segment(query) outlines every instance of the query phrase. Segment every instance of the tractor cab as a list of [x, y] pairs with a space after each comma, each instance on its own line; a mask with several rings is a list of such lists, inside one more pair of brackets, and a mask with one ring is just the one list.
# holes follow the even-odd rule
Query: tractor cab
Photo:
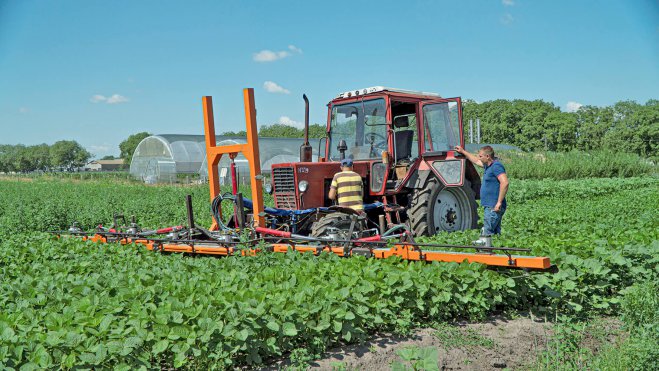
[[[367, 163], [369, 176], [368, 182], [371, 195], [382, 195], [400, 191], [409, 175], [413, 175], [417, 169], [427, 167], [427, 160], [422, 166], [422, 159], [456, 159], [453, 149], [457, 145], [463, 145], [460, 98], [443, 99], [437, 94], [379, 87], [370, 88], [342, 93], [329, 104], [328, 137], [326, 145], [326, 161], [339, 161], [345, 157], [352, 158], [355, 163]], [[461, 181], [453, 179], [460, 174], [436, 174], [444, 177], [445, 183], [458, 185]]]
[[314, 162], [308, 160], [295, 163], [273, 165], [273, 194], [276, 206], [291, 209], [326, 207], [333, 206], [333, 201], [328, 198], [330, 184], [334, 174], [340, 171], [340, 161], [344, 158], [352, 158], [355, 171], [363, 178], [364, 204], [382, 203], [381, 210], [369, 212], [369, 218], [377, 222], [378, 216], [384, 214], [388, 225], [409, 221], [416, 235], [432, 235], [440, 231], [464, 230], [477, 227], [476, 200], [481, 179], [472, 164], [453, 150], [456, 145], [463, 145], [462, 110], [460, 98], [443, 98], [437, 94], [388, 88], [378, 86], [341, 93], [328, 104], [327, 136], [321, 143], [320, 157]]

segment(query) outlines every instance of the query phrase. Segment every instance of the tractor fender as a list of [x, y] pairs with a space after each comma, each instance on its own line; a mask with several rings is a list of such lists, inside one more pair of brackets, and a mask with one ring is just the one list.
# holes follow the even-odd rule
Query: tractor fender
[[429, 176], [434, 176], [429, 168], [428, 170], [418, 170], [413, 173], [408, 181], [407, 186], [408, 188], [419, 189], [423, 188], [425, 186]]
[[416, 172], [415, 171], [408, 183], [408, 187], [415, 189], [420, 189], [426, 186], [429, 177], [433, 177], [439, 180], [440, 184], [441, 182], [444, 187], [446, 184], [442, 178], [438, 174], [436, 170], [432, 167], [431, 163], [425, 160], [422, 160], [419, 165], [419, 167]]

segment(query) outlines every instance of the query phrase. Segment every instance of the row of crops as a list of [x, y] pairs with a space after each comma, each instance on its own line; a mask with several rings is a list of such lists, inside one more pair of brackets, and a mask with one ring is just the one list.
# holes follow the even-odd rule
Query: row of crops
[[[316, 257], [297, 254], [268, 254], [246, 258], [191, 258], [150, 252], [135, 246], [100, 245], [68, 239], [57, 240], [40, 231], [65, 229], [74, 219], [87, 228], [111, 222], [113, 211], [137, 216], [144, 228], [185, 224], [184, 195], [192, 194], [198, 224], [210, 224], [207, 187], [153, 187], [105, 182], [82, 182], [0, 181], [0, 342], [0, 367], [49, 368], [81, 366], [96, 368], [221, 368], [261, 364], [273, 358], [301, 351], [320, 354], [329, 346], [358, 341], [377, 331], [407, 332], [416, 325], [461, 318], [479, 319], [494, 311], [531, 311], [537, 316], [577, 318], [617, 313], [624, 291], [638, 282], [654, 282], [659, 276], [659, 178], [587, 179], [576, 181], [513, 181], [503, 235], [495, 244], [531, 248], [534, 255], [547, 255], [562, 269], [556, 274], [488, 270], [477, 264], [412, 263], [395, 260], [342, 259], [331, 255]], [[475, 239], [477, 230], [433, 237], [430, 241], [463, 244]]]

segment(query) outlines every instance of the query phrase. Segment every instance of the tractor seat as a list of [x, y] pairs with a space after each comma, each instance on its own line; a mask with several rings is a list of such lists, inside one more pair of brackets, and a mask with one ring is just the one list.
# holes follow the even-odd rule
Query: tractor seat
[[395, 133], [396, 162], [405, 159], [410, 159], [412, 152], [412, 147], [414, 132], [414, 130], [402, 130]]

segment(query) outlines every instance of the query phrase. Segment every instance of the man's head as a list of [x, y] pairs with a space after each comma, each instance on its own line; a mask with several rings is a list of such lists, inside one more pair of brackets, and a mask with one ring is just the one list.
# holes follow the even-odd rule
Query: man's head
[[345, 159], [341, 160], [341, 166], [342, 170], [352, 170], [353, 166], [353, 160], [349, 158], [343, 158]]
[[494, 160], [495, 156], [494, 149], [490, 146], [489, 145], [481, 147], [478, 153], [478, 158], [483, 164], [490, 165]]

